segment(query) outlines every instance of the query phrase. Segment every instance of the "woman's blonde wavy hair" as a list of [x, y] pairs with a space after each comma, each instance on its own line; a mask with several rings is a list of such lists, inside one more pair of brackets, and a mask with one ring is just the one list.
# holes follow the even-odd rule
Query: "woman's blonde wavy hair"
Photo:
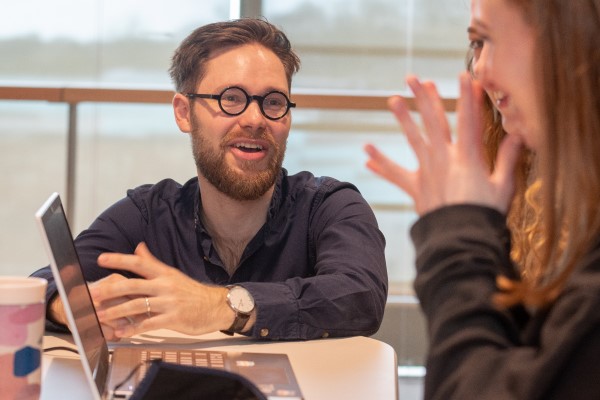
[[[519, 270], [522, 282], [527, 282], [527, 286], [536, 286], [543, 275], [543, 268], [541, 268], [541, 254], [544, 240], [541, 231], [541, 208], [539, 199], [541, 184], [534, 171], [535, 159], [534, 152], [524, 149], [519, 157], [515, 171], [515, 192], [507, 218], [507, 225], [511, 233], [511, 257]], [[507, 134], [503, 129], [500, 116], [490, 99], [486, 96], [484, 104], [484, 153], [491, 172], [494, 168], [498, 150], [501, 142]], [[498, 285], [506, 292], [510, 291], [511, 281], [501, 277]], [[468, 61], [469, 69], [472, 62], [472, 55], [469, 55]]]

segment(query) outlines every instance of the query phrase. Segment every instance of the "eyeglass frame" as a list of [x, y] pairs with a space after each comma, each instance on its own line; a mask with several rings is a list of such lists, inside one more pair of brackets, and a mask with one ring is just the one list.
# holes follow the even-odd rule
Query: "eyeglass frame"
[[[241, 115], [249, 106], [252, 101], [256, 100], [259, 106], [260, 111], [265, 118], [275, 121], [280, 119], [286, 116], [291, 108], [296, 108], [296, 103], [291, 102], [286, 94], [278, 90], [273, 90], [262, 96], [256, 95], [250, 95], [242, 88], [238, 86], [229, 86], [222, 90], [220, 94], [210, 94], [188, 93], [183, 93], [183, 95], [190, 99], [200, 98], [217, 100], [219, 107], [226, 115], [233, 116]], [[239, 89], [246, 97], [246, 104], [240, 112], [232, 113], [224, 109], [222, 105], [221, 99], [224, 93], [231, 89]], [[266, 98], [273, 93], [281, 94], [286, 101], [286, 107], [285, 111], [281, 116], [274, 118], [266, 114], [263, 107], [263, 103]]]

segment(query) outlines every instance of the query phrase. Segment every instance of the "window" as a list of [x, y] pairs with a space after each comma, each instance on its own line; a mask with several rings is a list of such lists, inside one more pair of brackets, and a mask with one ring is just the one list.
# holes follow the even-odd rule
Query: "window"
[[[168, 2], [156, 0], [81, 0], [74, 2], [70, 0], [25, 0], [6, 3], [0, 16], [0, 85], [83, 86], [171, 88], [167, 71], [173, 50], [193, 28], [206, 23], [229, 18], [229, 4], [221, 0], [172, 0]], [[193, 175], [195, 169], [186, 136], [177, 131], [169, 105], [143, 105], [84, 103], [78, 107], [78, 127], [76, 211], [72, 230], [75, 235], [87, 226], [98, 213], [124, 195], [127, 188], [155, 181], [168, 176], [180, 179]], [[66, 138], [68, 122], [68, 105], [60, 104], [0, 100], [0, 165], [5, 194], [0, 201], [0, 274], [26, 275], [49, 263], [32, 215], [51, 192], [58, 191], [64, 196], [66, 188]]]
[[[56, 1], [26, 0], [8, 4], [0, 19], [0, 54], [8, 55], [0, 65], [0, 80], [9, 85], [87, 85], [114, 87], [171, 88], [167, 71], [172, 51], [193, 28], [206, 23], [230, 18], [230, 4], [221, 0], [173, 0], [169, 2], [132, 0], [116, 2], [105, 0]], [[367, 91], [404, 92], [404, 76], [409, 72], [437, 81], [443, 95], [453, 96], [457, 93], [456, 77], [465, 64], [468, 0], [262, 0], [253, 3], [268, 20], [285, 30], [302, 59], [302, 69], [294, 79], [292, 92], [302, 90]], [[178, 131], [169, 105], [84, 103], [78, 107], [77, 189], [74, 234], [85, 228], [100, 211], [125, 195], [128, 188], [170, 177], [182, 182], [196, 174], [187, 137]], [[415, 217], [408, 198], [400, 190], [374, 176], [364, 165], [363, 144], [369, 141], [378, 144], [397, 159], [408, 160], [412, 157], [392, 115], [384, 111], [337, 111], [294, 108], [293, 123], [284, 166], [292, 173], [302, 170], [353, 182], [373, 206], [386, 239], [389, 275], [396, 291], [408, 288], [413, 277], [413, 250], [407, 232]], [[65, 191], [67, 105], [55, 103], [0, 101], [0, 162], [5, 190], [10, 194], [0, 201], [0, 273], [25, 275], [48, 263], [31, 214], [52, 191]]]
[[[301, 69], [294, 81], [294, 88], [303, 89], [315, 88], [345, 91], [379, 91], [403, 93], [405, 89], [404, 78], [407, 73], [415, 73], [424, 78], [434, 80], [443, 95], [456, 97], [458, 73], [463, 70], [467, 44], [466, 33], [469, 11], [467, 0], [330, 0], [326, 2], [315, 0], [297, 0], [293, 1], [263, 0], [263, 14], [271, 22], [281, 27], [287, 34], [302, 60]], [[363, 166], [366, 159], [361, 147], [367, 142], [375, 143], [409, 166], [413, 156], [391, 113], [367, 111], [326, 111], [306, 110], [294, 109], [294, 121], [285, 165], [291, 172], [306, 169], [318, 175], [327, 175], [354, 183], [373, 207], [387, 241], [386, 256], [392, 292], [409, 292], [414, 273], [414, 253], [408, 230], [416, 218], [409, 197], [392, 185], [376, 177]]]

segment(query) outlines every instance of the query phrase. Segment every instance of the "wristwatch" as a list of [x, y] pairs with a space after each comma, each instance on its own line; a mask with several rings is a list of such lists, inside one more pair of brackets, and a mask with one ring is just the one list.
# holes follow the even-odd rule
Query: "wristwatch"
[[229, 335], [236, 333], [242, 332], [242, 331], [247, 323], [255, 306], [254, 300], [251, 294], [244, 287], [237, 285], [230, 285], [226, 287], [230, 290], [227, 295], [227, 302], [229, 306], [235, 313], [235, 318], [230, 328], [222, 332]]

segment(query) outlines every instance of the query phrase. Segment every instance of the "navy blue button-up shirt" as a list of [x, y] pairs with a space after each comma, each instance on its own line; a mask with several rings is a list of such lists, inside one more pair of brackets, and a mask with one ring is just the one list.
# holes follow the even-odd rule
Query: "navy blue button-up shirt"
[[[170, 179], [129, 190], [126, 197], [103, 212], [75, 241], [86, 280], [95, 281], [108, 275], [112, 271], [97, 266], [97, 258], [101, 252], [131, 253], [142, 240], [157, 258], [199, 281], [217, 285], [242, 284], [255, 298], [257, 317], [251, 336], [275, 339], [308, 339], [331, 336], [371, 335], [378, 330], [383, 316], [388, 284], [384, 253], [385, 241], [371, 208], [353, 185], [325, 177], [315, 177], [306, 171], [290, 176], [283, 170], [277, 181], [266, 222], [249, 243], [234, 274], [229, 276], [198, 216], [201, 205], [201, 196], [197, 178], [192, 178], [183, 186]], [[57, 293], [50, 269], [46, 267], [33, 274], [49, 280], [48, 301]], [[58, 328], [48, 320], [48, 328]]]

